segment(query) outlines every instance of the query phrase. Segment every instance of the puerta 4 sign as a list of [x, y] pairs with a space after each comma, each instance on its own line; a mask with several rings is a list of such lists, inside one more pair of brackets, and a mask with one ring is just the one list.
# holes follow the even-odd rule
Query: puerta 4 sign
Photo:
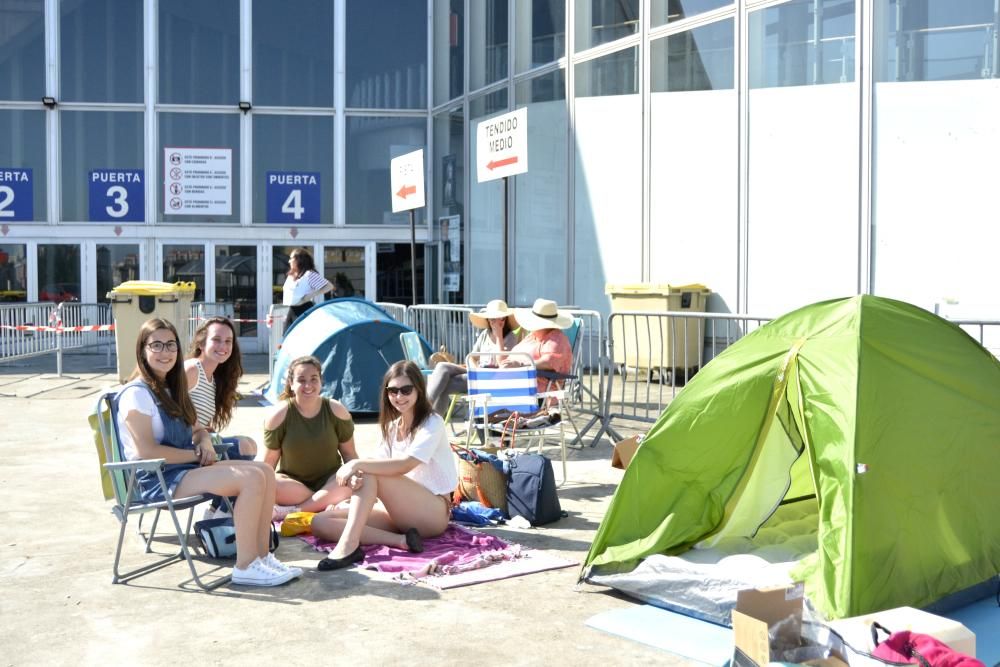
[[321, 214], [321, 181], [319, 172], [280, 171], [267, 171], [265, 175], [266, 183], [267, 223], [309, 224], [320, 223]]
[[477, 126], [477, 140], [476, 144], [477, 158], [477, 182], [483, 182], [528, 172], [527, 117], [527, 107], [482, 121]]

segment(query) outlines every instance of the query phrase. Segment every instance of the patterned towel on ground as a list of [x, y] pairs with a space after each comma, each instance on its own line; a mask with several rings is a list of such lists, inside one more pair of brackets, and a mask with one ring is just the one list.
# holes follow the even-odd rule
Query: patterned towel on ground
[[[432, 574], [453, 574], [481, 568], [498, 562], [514, 560], [523, 556], [519, 545], [509, 543], [497, 537], [468, 529], [451, 523], [444, 533], [436, 538], [424, 538], [424, 552], [418, 554], [404, 550], [381, 545], [364, 546], [365, 557], [361, 567], [387, 573], [405, 573], [413, 578]], [[327, 542], [307, 533], [298, 536], [318, 551], [329, 552], [335, 547], [336, 542]]]

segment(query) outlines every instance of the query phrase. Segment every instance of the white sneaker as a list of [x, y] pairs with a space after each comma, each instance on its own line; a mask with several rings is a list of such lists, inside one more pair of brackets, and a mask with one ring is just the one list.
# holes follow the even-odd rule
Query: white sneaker
[[262, 558], [264, 564], [276, 572], [280, 573], [291, 572], [293, 578], [297, 578], [303, 575], [303, 570], [297, 567], [284, 564], [274, 556], [274, 554], [269, 552], [266, 557]]
[[201, 518], [202, 521], [210, 520], [216, 517], [216, 512], [210, 503], [203, 511]]
[[288, 514], [299, 510], [298, 506], [279, 505], [275, 505], [272, 512], [272, 521], [282, 521]]
[[267, 566], [263, 559], [257, 558], [245, 569], [234, 567], [232, 574], [232, 583], [239, 585], [268, 587], [281, 585], [293, 579], [294, 575], [290, 572], [280, 573]]
[[233, 515], [223, 506], [215, 510], [214, 513], [213, 518], [219, 519], [220, 518], [229, 518]]

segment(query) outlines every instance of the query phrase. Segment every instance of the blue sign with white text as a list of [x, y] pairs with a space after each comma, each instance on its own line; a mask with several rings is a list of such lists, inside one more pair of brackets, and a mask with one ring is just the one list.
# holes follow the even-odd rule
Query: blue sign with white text
[[89, 192], [89, 220], [103, 222], [143, 222], [145, 218], [145, 194], [143, 169], [95, 169], [88, 174]]
[[33, 207], [33, 185], [32, 168], [16, 168], [0, 167], [0, 222], [21, 221], [30, 221], [34, 220]]
[[301, 172], [271, 171], [265, 173], [266, 179], [267, 222], [301, 224], [320, 222], [320, 172]]

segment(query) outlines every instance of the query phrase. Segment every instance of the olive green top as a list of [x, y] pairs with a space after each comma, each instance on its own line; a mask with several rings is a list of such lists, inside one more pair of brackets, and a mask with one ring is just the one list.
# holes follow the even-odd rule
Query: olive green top
[[282, 451], [277, 471], [301, 482], [314, 491], [319, 490], [343, 463], [339, 447], [341, 443], [352, 439], [355, 425], [351, 419], [343, 419], [335, 415], [327, 399], [323, 400], [322, 407], [316, 416], [309, 418], [302, 416], [293, 400], [289, 397], [285, 419], [279, 426], [272, 430], [265, 429], [264, 444], [269, 449]]

